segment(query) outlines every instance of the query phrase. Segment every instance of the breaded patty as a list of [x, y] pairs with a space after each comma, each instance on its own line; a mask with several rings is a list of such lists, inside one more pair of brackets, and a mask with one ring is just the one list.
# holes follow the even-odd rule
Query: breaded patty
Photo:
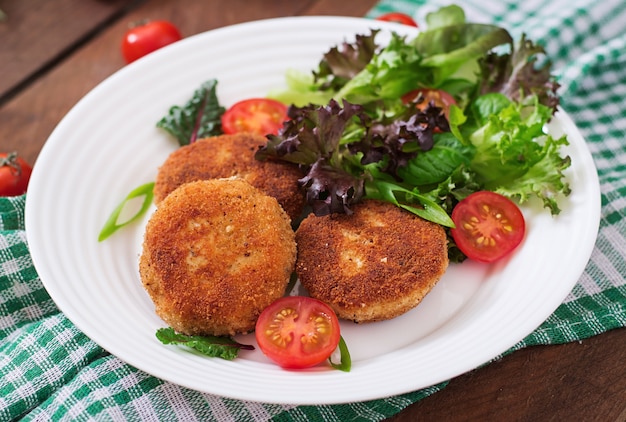
[[358, 322], [364, 322], [390, 319], [405, 313], [419, 304], [422, 299], [435, 285], [447, 269], [448, 261], [446, 233], [441, 226], [418, 217], [390, 203], [370, 200], [355, 205], [353, 215], [335, 214], [319, 217], [311, 214], [302, 221], [296, 233], [298, 249], [296, 272], [302, 284], [312, 296], [329, 304], [341, 318]]
[[171, 192], [180, 185], [191, 181], [238, 176], [257, 188], [276, 199], [294, 222], [300, 216], [305, 204], [305, 197], [297, 182], [304, 175], [297, 165], [285, 162], [255, 160], [254, 155], [260, 145], [265, 145], [267, 140], [264, 136], [242, 133], [233, 135], [223, 135], [203, 139], [175, 150], [160, 167], [154, 187], [154, 200], [157, 205]]
[[283, 296], [293, 270], [296, 257], [295, 235], [289, 218], [276, 200], [240, 179], [232, 178], [192, 182], [182, 185], [165, 198], [151, 217], [146, 227], [139, 268], [142, 283], [155, 304], [156, 313], [175, 330], [190, 335], [231, 335], [252, 331], [261, 311], [279, 297]]

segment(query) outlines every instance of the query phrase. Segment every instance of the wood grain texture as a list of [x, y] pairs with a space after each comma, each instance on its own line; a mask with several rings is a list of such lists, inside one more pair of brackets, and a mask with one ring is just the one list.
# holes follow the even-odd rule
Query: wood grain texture
[[497, 361], [451, 380], [445, 389], [411, 406], [389, 420], [395, 422], [406, 422], [419, 420], [446, 421], [575, 421], [626, 421], [626, 382], [624, 366], [626, 359], [626, 329], [618, 329], [579, 342], [550, 346], [536, 346], [518, 351]]
[[86, 0], [59, 0], [53, 1], [22, 0], [18, 1], [0, 1], [0, 7], [8, 17], [0, 25], [0, 99], [9, 94], [38, 73], [43, 72], [75, 47], [99, 31], [101, 27], [124, 11], [124, 8], [132, 4], [132, 0], [110, 0], [106, 1]]
[[[0, 103], [0, 150], [17, 150], [29, 161], [34, 162], [50, 133], [68, 111], [92, 88], [125, 65], [119, 50], [122, 35], [130, 23], [145, 18], [171, 20], [188, 36], [212, 29], [241, 22], [282, 16], [311, 15], [362, 16], [375, 4], [375, 0], [342, 1], [336, 0], [186, 0], [182, 2], [163, 0], [130, 1], [114, 0], [22, 0], [16, 1], [0, 0], [0, 8], [9, 14], [9, 23], [0, 23], [0, 95], [15, 89], [8, 100]], [[543, 346], [524, 349], [452, 380], [445, 389], [411, 406], [388, 420], [398, 422], [421, 420], [432, 421], [482, 421], [487, 420], [528, 421], [626, 421], [626, 329], [619, 329], [579, 342], [556, 346]]]

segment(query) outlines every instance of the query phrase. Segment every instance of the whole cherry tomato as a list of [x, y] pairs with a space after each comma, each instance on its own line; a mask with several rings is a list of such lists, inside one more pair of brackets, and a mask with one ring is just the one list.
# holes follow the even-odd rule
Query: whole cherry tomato
[[129, 29], [124, 35], [121, 46], [122, 54], [126, 62], [130, 63], [160, 48], [178, 41], [182, 38], [181, 34], [177, 27], [168, 21], [159, 20], [143, 22], [138, 24]]
[[443, 90], [427, 88], [421, 88], [412, 91], [402, 96], [402, 102], [407, 103], [418, 100], [421, 96], [422, 100], [416, 107], [423, 111], [429, 103], [433, 102], [435, 106], [440, 107], [447, 118], [449, 118], [449, 112], [450, 106], [457, 103], [453, 96]]
[[382, 21], [393, 22], [402, 24], [415, 27], [419, 27], [418, 26], [414, 19], [408, 15], [403, 13], [395, 12], [392, 12], [381, 15], [375, 19]]
[[16, 152], [9, 153], [0, 153], [0, 196], [17, 196], [23, 194], [27, 191], [27, 188], [32, 171], [31, 167], [25, 160], [18, 156]]

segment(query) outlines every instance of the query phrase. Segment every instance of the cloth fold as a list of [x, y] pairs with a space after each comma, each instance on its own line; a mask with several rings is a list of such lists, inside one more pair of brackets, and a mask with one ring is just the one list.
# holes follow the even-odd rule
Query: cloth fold
[[[81, 332], [56, 307], [44, 288], [30, 258], [24, 225], [25, 196], [0, 199], [0, 420], [122, 420], [285, 421], [341, 421], [350, 420], [379, 421], [397, 413], [409, 405], [444, 388], [446, 383], [398, 396], [366, 402], [323, 406], [291, 406], [244, 402], [197, 392], [155, 378], [126, 364], [106, 352]], [[626, 200], [626, 106], [626, 36], [623, 23], [626, 19], [626, 1], [558, 0], [547, 3], [540, 1], [471, 1], [462, 4], [469, 21], [502, 24], [517, 39], [523, 33], [545, 47], [561, 83], [562, 106], [574, 120], [588, 143], [598, 170], [602, 197], [602, 213], [599, 234], [593, 253], [583, 275], [560, 307], [540, 327], [504, 354], [534, 345], [562, 343], [581, 340], [626, 325]], [[367, 15], [370, 19], [392, 10], [406, 13], [423, 23], [425, 14], [449, 3], [436, 0], [381, 0]]]

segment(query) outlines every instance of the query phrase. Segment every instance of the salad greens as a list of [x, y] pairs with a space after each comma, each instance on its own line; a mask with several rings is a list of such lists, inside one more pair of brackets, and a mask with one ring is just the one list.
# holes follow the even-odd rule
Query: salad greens
[[[544, 58], [544, 49], [524, 37], [516, 44], [505, 29], [492, 25], [467, 23], [462, 8], [452, 5], [429, 14], [427, 20], [428, 27], [411, 40], [392, 32], [390, 42], [381, 48], [375, 44], [378, 29], [329, 50], [310, 75], [291, 70], [286, 74], [287, 90], [272, 93], [273, 98], [293, 104], [288, 112], [290, 119], [277, 135], [268, 135], [268, 143], [255, 154], [259, 160], [277, 159], [299, 164], [309, 172], [301, 180], [314, 213], [321, 215], [336, 212], [350, 212], [351, 205], [365, 198], [386, 200], [447, 227], [454, 227], [449, 215], [458, 201], [475, 191], [491, 190], [522, 203], [533, 197], [538, 197], [554, 216], [559, 213], [558, 198], [569, 195], [570, 189], [563, 172], [570, 164], [570, 158], [561, 156], [561, 146], [569, 144], [565, 136], [555, 139], [545, 129], [558, 107], [557, 84], [550, 74], [550, 62]], [[413, 102], [402, 97], [418, 89], [446, 91], [456, 101], [446, 114], [444, 108], [419, 96]]]
[[219, 336], [196, 336], [177, 333], [173, 328], [159, 328], [156, 333], [156, 337], [164, 344], [172, 344], [186, 346], [195, 350], [209, 357], [217, 357], [228, 360], [232, 360], [237, 357], [239, 350], [255, 350], [254, 346], [239, 343], [228, 337]]
[[225, 111], [224, 107], [220, 105], [216, 92], [217, 80], [212, 79], [207, 81], [199, 88], [194, 93], [191, 99], [183, 106], [176, 105], [171, 107], [168, 114], [157, 122], [157, 127], [161, 128], [170, 133], [179, 142], [180, 146], [188, 145], [202, 138], [222, 134], [221, 121], [221, 116]]

